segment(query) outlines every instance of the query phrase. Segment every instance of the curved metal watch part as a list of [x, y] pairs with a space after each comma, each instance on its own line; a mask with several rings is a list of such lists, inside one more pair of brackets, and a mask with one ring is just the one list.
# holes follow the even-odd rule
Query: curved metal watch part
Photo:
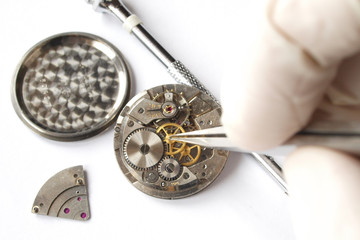
[[36, 214], [65, 218], [84, 221], [90, 219], [90, 213], [86, 183], [86, 177], [82, 166], [76, 166], [61, 171], [50, 178], [41, 188], [36, 197], [31, 211]]

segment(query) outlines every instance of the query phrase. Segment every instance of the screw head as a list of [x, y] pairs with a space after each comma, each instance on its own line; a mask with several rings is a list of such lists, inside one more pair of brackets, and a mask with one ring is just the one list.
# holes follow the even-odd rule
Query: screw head
[[84, 184], [84, 180], [82, 178], [78, 178], [76, 181], [77, 184], [82, 185]]
[[36, 214], [39, 212], [40, 208], [38, 206], [34, 206], [32, 209], [32, 212]]

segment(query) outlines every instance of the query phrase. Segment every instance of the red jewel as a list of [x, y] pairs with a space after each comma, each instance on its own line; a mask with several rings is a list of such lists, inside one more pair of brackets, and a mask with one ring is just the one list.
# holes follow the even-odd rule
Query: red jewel
[[173, 110], [174, 109], [170, 106], [166, 107], [166, 112], [167, 112], [171, 113]]

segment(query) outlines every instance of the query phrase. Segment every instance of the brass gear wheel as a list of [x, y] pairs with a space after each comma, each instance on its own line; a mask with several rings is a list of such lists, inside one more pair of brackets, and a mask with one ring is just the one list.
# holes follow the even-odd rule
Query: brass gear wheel
[[198, 145], [186, 145], [184, 149], [180, 154], [179, 158], [178, 158], [181, 165], [184, 166], [190, 166], [194, 164], [198, 161], [201, 154], [201, 147]]
[[164, 153], [169, 156], [172, 156], [179, 153], [183, 151], [186, 145], [186, 143], [170, 140], [169, 137], [175, 134], [180, 133], [185, 133], [185, 130], [179, 125], [175, 123], [166, 123], [162, 125], [156, 130], [156, 132], [164, 137], [163, 141], [168, 145], [168, 150]]

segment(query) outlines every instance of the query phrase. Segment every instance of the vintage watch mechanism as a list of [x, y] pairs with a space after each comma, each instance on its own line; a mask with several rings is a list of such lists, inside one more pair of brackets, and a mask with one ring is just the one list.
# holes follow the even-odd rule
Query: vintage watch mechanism
[[196, 88], [184, 85], [171, 84], [156, 87], [143, 92], [134, 97], [121, 112], [115, 127], [114, 146], [118, 163], [124, 174], [133, 185], [144, 193], [160, 198], [173, 199], [186, 197], [201, 191], [215, 180], [222, 170], [228, 158], [229, 152], [171, 140], [170, 136], [179, 133], [220, 126], [221, 107], [210, 97]]
[[32, 212], [36, 214], [45, 215], [78, 220], [87, 220], [90, 218], [90, 214], [86, 184], [85, 174], [82, 166], [77, 166], [63, 170], [56, 174], [47, 181], [40, 190], [37, 195], [32, 208]]

